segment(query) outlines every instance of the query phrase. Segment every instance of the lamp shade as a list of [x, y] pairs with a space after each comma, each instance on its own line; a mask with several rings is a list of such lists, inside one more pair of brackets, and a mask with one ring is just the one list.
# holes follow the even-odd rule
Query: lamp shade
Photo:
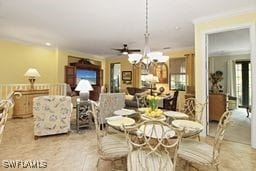
[[40, 77], [40, 75], [38, 71], [34, 68], [29, 68], [24, 75], [26, 77]]
[[141, 60], [142, 56], [143, 55], [139, 54], [135, 53], [136, 54], [128, 54], [128, 61], [131, 63], [137, 63]]
[[75, 91], [86, 92], [92, 91], [93, 89], [89, 81], [84, 79], [82, 79], [82, 81], [81, 79], [75, 89]]

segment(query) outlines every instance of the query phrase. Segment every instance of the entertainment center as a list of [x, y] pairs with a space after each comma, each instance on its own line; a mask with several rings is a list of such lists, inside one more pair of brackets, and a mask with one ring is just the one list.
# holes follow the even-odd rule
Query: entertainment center
[[77, 62], [70, 63], [68, 66], [65, 66], [65, 82], [70, 85], [71, 89], [74, 90], [76, 86], [81, 79], [84, 79], [89, 80], [94, 90], [92, 91], [90, 91], [90, 99], [93, 100], [97, 101], [99, 97], [100, 91], [101, 93], [101, 88], [103, 81], [103, 72], [100, 65], [96, 65], [92, 64], [89, 60], [85, 59], [81, 59]]

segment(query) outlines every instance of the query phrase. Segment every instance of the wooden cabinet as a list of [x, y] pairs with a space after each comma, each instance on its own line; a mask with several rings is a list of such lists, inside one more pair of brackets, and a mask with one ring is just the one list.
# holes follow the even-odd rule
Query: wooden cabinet
[[13, 113], [13, 118], [23, 118], [32, 117], [33, 115], [33, 98], [39, 96], [47, 95], [49, 94], [49, 90], [47, 89], [43, 89], [45, 90], [22, 90], [14, 91], [22, 94], [22, 96], [20, 97], [14, 97], [14, 101], [15, 103]]
[[70, 63], [70, 66], [65, 66], [65, 83], [69, 84], [73, 91], [75, 89], [77, 82], [76, 83], [77, 77], [77, 73], [75, 73], [79, 70], [90, 71], [94, 71], [96, 74], [96, 84], [92, 85], [94, 90], [92, 91], [90, 91], [90, 99], [93, 100], [97, 101], [99, 99], [99, 95], [101, 91], [101, 87], [103, 83], [103, 70], [102, 70], [100, 65], [96, 65], [92, 64], [86, 60], [82, 59], [79, 61], [74, 63]]
[[226, 110], [226, 95], [224, 94], [210, 94], [209, 97], [209, 120], [212, 121], [219, 121], [219, 120], [222, 115]]
[[76, 86], [76, 67], [72, 66], [65, 66], [65, 82], [71, 86], [69, 87], [73, 87], [72, 88]]

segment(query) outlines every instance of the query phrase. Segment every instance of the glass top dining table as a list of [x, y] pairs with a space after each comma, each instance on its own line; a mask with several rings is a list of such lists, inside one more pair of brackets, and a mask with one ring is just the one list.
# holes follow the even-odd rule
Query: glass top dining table
[[[144, 114], [139, 110], [138, 111], [127, 109], [120, 109], [122, 110], [115, 111], [114, 114], [115, 116], [110, 117], [106, 118], [107, 124], [114, 129], [119, 131], [124, 132], [124, 127], [128, 126], [131, 127], [142, 122], [146, 120], [159, 120], [164, 122], [168, 122], [170, 116], [163, 114], [158, 118], [154, 118], [147, 116]], [[199, 133], [203, 131], [203, 125], [200, 123], [194, 121], [183, 119], [173, 119], [173, 117], [172, 116], [173, 121], [169, 123], [172, 127], [184, 129], [184, 133], [183, 136], [184, 138], [198, 135]], [[163, 113], [167, 113], [170, 115], [170, 113], [174, 112], [174, 115], [178, 113], [174, 111], [166, 111]], [[180, 112], [179, 112], [179, 113], [184, 116], [187, 115]]]

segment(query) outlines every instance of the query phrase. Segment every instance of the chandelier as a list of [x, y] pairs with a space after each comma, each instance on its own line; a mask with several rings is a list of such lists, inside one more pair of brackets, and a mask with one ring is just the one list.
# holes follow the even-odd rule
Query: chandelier
[[169, 56], [163, 56], [163, 52], [150, 52], [149, 41], [149, 35], [150, 35], [148, 31], [148, 0], [146, 0], [146, 13], [145, 17], [146, 25], [145, 23], [146, 29], [145, 29], [146, 31], [144, 35], [145, 37], [145, 43], [144, 50], [143, 54], [136, 53], [128, 54], [128, 61], [135, 66], [141, 67], [142, 65], [146, 67], [144, 68], [148, 70], [150, 65], [158, 63], [162, 63], [166, 62], [169, 58]]

